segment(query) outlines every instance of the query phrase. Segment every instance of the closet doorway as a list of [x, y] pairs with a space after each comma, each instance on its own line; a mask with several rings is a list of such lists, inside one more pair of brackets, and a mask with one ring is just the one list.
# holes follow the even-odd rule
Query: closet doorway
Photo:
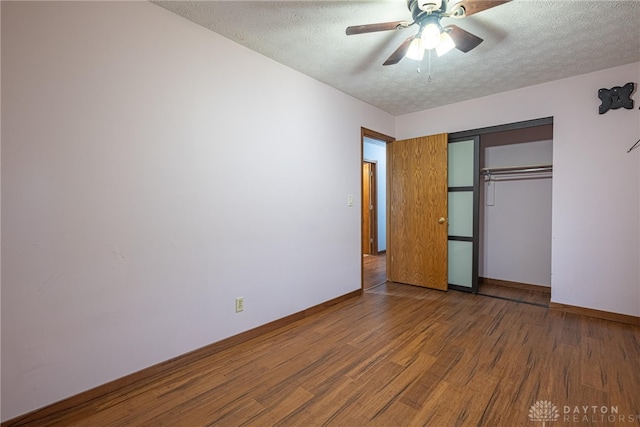
[[549, 307], [551, 288], [551, 249], [552, 241], [551, 220], [553, 153], [553, 124], [539, 126], [484, 134], [480, 136], [480, 154], [481, 176], [479, 212], [480, 216], [478, 283], [479, 294]]
[[[551, 222], [553, 117], [539, 119], [449, 134], [449, 288], [543, 306], [549, 306], [551, 285]], [[453, 179], [452, 165], [461, 170], [460, 178]], [[464, 172], [465, 166], [469, 173], [473, 172], [473, 179]]]

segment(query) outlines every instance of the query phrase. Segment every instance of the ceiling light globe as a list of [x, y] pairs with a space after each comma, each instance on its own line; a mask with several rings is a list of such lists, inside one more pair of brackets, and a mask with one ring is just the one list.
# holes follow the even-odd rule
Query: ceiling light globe
[[408, 58], [419, 61], [423, 60], [424, 54], [424, 49], [422, 41], [420, 38], [414, 38], [410, 45], [408, 50], [405, 56]]
[[422, 32], [422, 41], [424, 49], [429, 50], [435, 48], [439, 44], [440, 40], [440, 29], [437, 24], [430, 23], [425, 26]]
[[440, 37], [440, 41], [436, 48], [436, 52], [438, 57], [442, 56], [454, 48], [455, 48], [455, 43], [448, 33], [443, 31]]

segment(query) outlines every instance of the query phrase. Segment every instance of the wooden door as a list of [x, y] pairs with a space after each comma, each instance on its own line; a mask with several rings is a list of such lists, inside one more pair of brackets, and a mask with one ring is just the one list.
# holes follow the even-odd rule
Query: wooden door
[[377, 255], [377, 247], [376, 230], [377, 226], [376, 213], [376, 182], [375, 163], [364, 161], [362, 167], [362, 178], [363, 182], [362, 195], [362, 254]]
[[388, 267], [388, 278], [392, 281], [447, 291], [447, 250], [448, 244], [447, 221], [447, 133], [425, 137], [396, 141], [388, 144], [388, 192], [389, 208], [387, 257]]

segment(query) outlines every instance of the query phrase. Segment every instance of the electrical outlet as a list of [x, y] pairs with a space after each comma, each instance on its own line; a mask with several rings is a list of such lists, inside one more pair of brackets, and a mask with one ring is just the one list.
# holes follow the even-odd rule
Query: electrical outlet
[[242, 297], [237, 297], [235, 300], [235, 309], [236, 313], [241, 312], [244, 310], [244, 298]]

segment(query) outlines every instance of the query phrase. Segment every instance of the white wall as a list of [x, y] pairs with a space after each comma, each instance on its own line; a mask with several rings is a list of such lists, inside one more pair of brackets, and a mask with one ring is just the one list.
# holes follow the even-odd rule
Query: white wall
[[[479, 273], [481, 277], [545, 286], [551, 286], [551, 261], [552, 227], [551, 219], [552, 181], [550, 173], [530, 175], [501, 175], [490, 181], [481, 180], [481, 226], [479, 256]], [[552, 164], [552, 140], [487, 147], [484, 150], [484, 167], [488, 168]]]
[[[268, 59], [147, 2], [2, 2], [2, 416], [5, 420], [178, 355], [307, 308], [360, 288], [360, 203], [347, 207], [347, 194], [360, 198], [361, 126], [392, 136], [395, 122], [391, 116]], [[234, 313], [234, 297], [245, 297], [245, 312]], [[331, 174], [317, 173], [318, 165], [331, 169]]]
[[[2, 245], [0, 244], [0, 308], [2, 305], [2, 297], [1, 299], [2, 291], [1, 293], [2, 285], [1, 275], [2, 269], [2, 259], [1, 252]], [[1, 156], [1, 140], [2, 142], [1, 133], [2, 124], [1, 118], [1, 114], [2, 108], [0, 108], [0, 164], [2, 163]], [[1, 338], [0, 340], [0, 380], [1, 382], [2, 350]], [[2, 208], [2, 199], [0, 196], [0, 223], [1, 225], [2, 219], [2, 214], [1, 216]], [[2, 387], [0, 387], [0, 421], [1, 417]], [[0, 331], [2, 331], [2, 323], [1, 308], [0, 311]], [[2, 66], [1, 65], [2, 61], [0, 56], [0, 83], [2, 78], [1, 75]], [[0, 225], [0, 242], [1, 242], [2, 238], [2, 228]], [[1, 83], [0, 86], [0, 100], [2, 100], [2, 94]], [[2, 17], [2, 9], [0, 6], [0, 24]], [[0, 172], [0, 189], [2, 180], [1, 177], [2, 174]], [[1, 42], [1, 36], [0, 39]]]
[[377, 187], [376, 194], [378, 205], [377, 225], [378, 241], [377, 251], [386, 251], [386, 235], [386, 143], [365, 137], [364, 140], [363, 155], [365, 160], [376, 161], [377, 183]]
[[640, 137], [640, 117], [638, 93], [634, 94], [636, 108], [612, 110], [603, 115], [598, 115], [597, 89], [623, 85], [629, 82], [640, 83], [640, 62], [601, 71], [398, 117], [396, 121], [396, 138], [402, 139], [431, 134], [467, 130], [551, 116], [554, 117], [553, 152], [554, 169], [552, 211], [552, 301], [572, 305], [636, 316], [640, 316], [640, 180], [640, 149], [629, 154], [625, 151]]

